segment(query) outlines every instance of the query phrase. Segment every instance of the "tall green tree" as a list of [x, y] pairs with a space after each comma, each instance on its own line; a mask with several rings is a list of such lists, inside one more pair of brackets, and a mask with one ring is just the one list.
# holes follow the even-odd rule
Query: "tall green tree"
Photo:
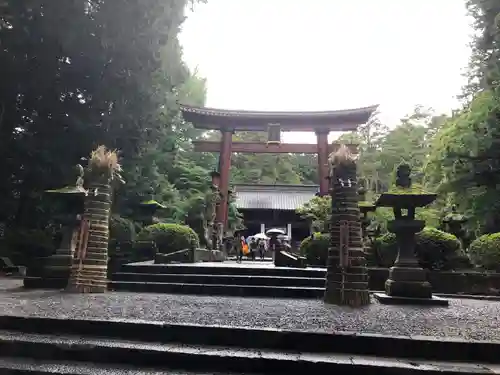
[[500, 0], [469, 0], [466, 7], [474, 21], [475, 32], [471, 44], [472, 50], [468, 73], [468, 84], [463, 91], [464, 107], [456, 112], [435, 135], [427, 166], [428, 178], [434, 182], [450, 203], [455, 203], [472, 217], [471, 226], [479, 232], [500, 232], [500, 217], [499, 210], [500, 192], [498, 188], [500, 180], [499, 158], [500, 132], [500, 80], [500, 34], [499, 30]]
[[[180, 119], [176, 101], [182, 96], [204, 96], [204, 82], [192, 77], [182, 60], [182, 52], [177, 39], [188, 0], [151, 1], [125, 0], [119, 3], [107, 0], [30, 0], [24, 1], [6, 0], [0, 16], [3, 25], [0, 29], [2, 80], [0, 87], [0, 204], [2, 218], [19, 226], [40, 226], [49, 216], [51, 206], [45, 203], [40, 191], [73, 182], [71, 176], [72, 166], [99, 143], [119, 150], [129, 187], [126, 193], [120, 191], [118, 195], [140, 196], [148, 186], [158, 191], [168, 200], [176, 200], [178, 193], [168, 175], [166, 165], [171, 167], [182, 142], [187, 142], [192, 129]], [[158, 151], [160, 137], [162, 148]]]

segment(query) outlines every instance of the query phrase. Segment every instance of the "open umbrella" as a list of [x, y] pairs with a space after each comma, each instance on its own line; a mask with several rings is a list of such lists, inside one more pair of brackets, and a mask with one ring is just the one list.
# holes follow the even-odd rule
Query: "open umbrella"
[[264, 233], [259, 233], [252, 236], [256, 239], [261, 239], [266, 240], [270, 238]]
[[285, 235], [285, 232], [283, 230], [276, 228], [272, 228], [274, 229], [268, 229], [270, 230], [266, 231], [266, 235]]

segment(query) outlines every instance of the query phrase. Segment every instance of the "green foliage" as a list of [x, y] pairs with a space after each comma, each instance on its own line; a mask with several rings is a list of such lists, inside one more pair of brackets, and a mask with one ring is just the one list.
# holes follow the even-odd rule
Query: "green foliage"
[[[420, 264], [423, 268], [440, 270], [453, 268], [457, 257], [461, 255], [460, 241], [453, 235], [431, 227], [425, 227], [422, 231], [416, 234], [416, 254]], [[396, 260], [398, 249], [396, 240], [396, 236], [392, 233], [387, 233], [375, 239], [374, 245], [377, 255], [379, 265], [386, 267], [392, 266]]]
[[[286, 154], [245, 154], [239, 153], [233, 155], [231, 161], [231, 183], [237, 184], [316, 184], [318, 180], [317, 169], [317, 159], [316, 155], [302, 154], [304, 155]], [[233, 137], [233, 141], [260, 142], [267, 143], [267, 133], [261, 132], [237, 132]], [[207, 134], [207, 139], [216, 141], [220, 139], [220, 135], [215, 132]], [[217, 164], [214, 159], [214, 166]]]
[[328, 224], [330, 219], [331, 211], [331, 197], [327, 196], [323, 197], [316, 196], [295, 211], [303, 218], [311, 221], [314, 228], [318, 229], [319, 231], [324, 233], [328, 231]]
[[[74, 183], [72, 168], [99, 143], [118, 150], [123, 162], [123, 176], [128, 184], [116, 192], [114, 211], [124, 216], [131, 216], [130, 208], [144, 199], [155, 199], [167, 205], [166, 215], [180, 222], [183, 214], [179, 208], [183, 199], [190, 196], [200, 176], [208, 174], [215, 160], [199, 162], [193, 157], [191, 139], [201, 134], [179, 116], [178, 102], [203, 105], [206, 92], [204, 79], [189, 71], [182, 60], [182, 52], [178, 37], [184, 14], [188, 0], [114, 1], [24, 1], [6, 0], [4, 7], [9, 16], [9, 27], [0, 28], [2, 47], [0, 63], [4, 77], [0, 94], [0, 159], [2, 163], [0, 174], [0, 219], [16, 226], [42, 227], [51, 216], [53, 208], [45, 199], [39, 199], [42, 191]], [[178, 189], [177, 182], [185, 177], [193, 182]]]
[[153, 241], [155, 242], [159, 252], [166, 254], [185, 249], [195, 248], [199, 247], [199, 240], [198, 236], [190, 227], [183, 225], [167, 223], [160, 223], [145, 227], [137, 236], [137, 241]]
[[16, 230], [6, 230], [2, 246], [3, 248], [2, 255], [10, 257], [12, 261], [20, 265], [26, 265], [35, 258], [48, 256], [53, 254], [60, 243], [60, 236], [55, 236], [50, 230], [36, 229], [18, 229]]
[[461, 252], [461, 242], [453, 235], [431, 227], [426, 227], [424, 230], [417, 234], [417, 255], [422, 266], [422, 267], [430, 269], [447, 269], [451, 268], [456, 257], [460, 256]]
[[[40, 192], [73, 183], [72, 167], [100, 143], [119, 150], [123, 161], [123, 176], [127, 184], [115, 192], [114, 212], [123, 217], [132, 217], [132, 207], [147, 199], [157, 200], [167, 207], [162, 213], [169, 222], [181, 223], [196, 210], [210, 189], [209, 172], [217, 166], [217, 154], [193, 152], [192, 140], [202, 136], [215, 141], [220, 135], [216, 132], [201, 132], [181, 118], [178, 103], [205, 105], [206, 80], [188, 69], [183, 61], [178, 35], [188, 8], [197, 2], [192, 0], [172, 0], [82, 1], [3, 0], [3, 10], [9, 17], [0, 26], [2, 81], [0, 96], [0, 220], [19, 229], [46, 227], [56, 209]], [[469, 84], [464, 92], [465, 106], [448, 119], [420, 106], [390, 130], [376, 115], [356, 132], [342, 135], [338, 141], [359, 143], [358, 180], [367, 190], [367, 200], [372, 200], [391, 186], [393, 168], [404, 159], [412, 163], [414, 183], [429, 191], [438, 191], [439, 197], [434, 206], [417, 211], [417, 215], [433, 227], [446, 206], [459, 203], [459, 210], [471, 218], [469, 224], [475, 232], [500, 232], [500, 132], [500, 62], [498, 16], [500, 8], [499, 0], [467, 0], [467, 6], [475, 27], [469, 73]], [[312, 155], [235, 154], [232, 159], [231, 178], [233, 183], [261, 183], [318, 184], [317, 157]], [[317, 222], [327, 223], [323, 202], [313, 202], [321, 207], [301, 210]], [[237, 132], [234, 140], [266, 141], [265, 133]], [[232, 202], [229, 208], [230, 228], [241, 226], [241, 216]], [[390, 211], [378, 209], [374, 216], [383, 225], [392, 217]]]
[[394, 263], [396, 259], [397, 255], [398, 249], [396, 241], [396, 236], [392, 233], [387, 232], [380, 236], [375, 239], [373, 244], [377, 257], [377, 262], [379, 266], [384, 267], [391, 267]]
[[110, 216], [109, 231], [109, 236], [110, 240], [118, 243], [129, 242], [134, 242], [136, 235], [136, 228], [134, 222], [126, 218], [121, 217], [115, 214]]
[[497, 271], [500, 270], [500, 233], [490, 234], [482, 235], [471, 243], [469, 250], [470, 258], [474, 265], [482, 267], [488, 270], [493, 270]]
[[313, 237], [309, 236], [302, 241], [300, 245], [300, 254], [307, 258], [307, 264], [310, 265], [325, 267], [327, 263], [328, 253], [328, 249], [330, 242], [330, 234], [326, 233], [314, 233]]
[[448, 204], [456, 204], [463, 213], [470, 217], [468, 227], [477, 233], [494, 233], [500, 231], [500, 191], [498, 187], [500, 182], [500, 149], [498, 145], [500, 138], [500, 124], [498, 120], [500, 113], [500, 46], [500, 34], [498, 25], [500, 6], [499, 0], [467, 0], [467, 8], [473, 21], [472, 51], [467, 74], [468, 83], [463, 92], [464, 107], [455, 111], [453, 115], [436, 134], [433, 141], [426, 170], [427, 178], [439, 188], [439, 192]]
[[496, 119], [500, 112], [500, 100], [494, 93], [485, 91], [477, 95], [472, 101], [467, 109], [458, 113], [446, 123], [435, 138], [433, 148], [428, 161], [427, 170], [428, 178], [438, 186], [438, 191], [443, 195], [447, 194], [447, 199], [450, 204], [456, 204], [466, 214], [471, 218], [470, 223], [474, 229], [483, 232], [494, 232], [500, 230], [499, 200], [500, 192], [497, 187], [500, 182], [500, 171], [498, 163], [500, 152], [497, 143], [500, 138], [500, 127]]

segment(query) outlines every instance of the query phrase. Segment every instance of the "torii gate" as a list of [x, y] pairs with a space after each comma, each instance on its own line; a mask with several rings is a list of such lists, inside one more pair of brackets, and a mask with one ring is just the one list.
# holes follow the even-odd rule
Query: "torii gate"
[[[366, 123], [378, 107], [377, 105], [362, 108], [332, 111], [300, 112], [271, 112], [228, 110], [180, 105], [180, 109], [185, 120], [192, 123], [196, 129], [219, 130], [222, 134], [222, 142], [212, 141], [193, 141], [195, 151], [202, 152], [219, 152], [219, 169], [220, 177], [219, 188], [223, 197], [217, 209], [216, 218], [217, 223], [222, 223], [224, 233], [227, 227], [228, 196], [230, 176], [231, 156], [232, 152], [249, 153], [305, 153], [318, 155], [318, 163], [320, 195], [327, 195], [329, 187], [328, 178], [328, 155], [339, 147], [339, 143], [329, 145], [328, 138], [330, 131], [355, 131], [359, 125]], [[281, 144], [281, 131], [308, 131], [315, 132], [317, 136], [317, 144]], [[268, 143], [250, 142], [233, 142], [232, 135], [235, 131], [245, 131], [268, 132]], [[352, 153], [357, 152], [357, 145], [349, 145]]]

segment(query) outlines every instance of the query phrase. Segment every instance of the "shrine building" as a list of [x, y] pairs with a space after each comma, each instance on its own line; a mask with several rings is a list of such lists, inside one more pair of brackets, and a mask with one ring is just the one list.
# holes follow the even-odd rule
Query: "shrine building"
[[311, 223], [297, 215], [296, 210], [311, 200], [314, 196], [318, 194], [319, 189], [319, 185], [266, 185], [260, 184], [256, 185], [242, 184], [233, 185], [233, 193], [235, 197], [235, 203], [238, 210], [243, 216], [244, 224], [247, 229], [243, 232], [246, 236], [258, 233], [262, 233], [271, 228], [279, 228], [285, 231], [290, 238], [294, 241], [300, 241], [311, 234]]

